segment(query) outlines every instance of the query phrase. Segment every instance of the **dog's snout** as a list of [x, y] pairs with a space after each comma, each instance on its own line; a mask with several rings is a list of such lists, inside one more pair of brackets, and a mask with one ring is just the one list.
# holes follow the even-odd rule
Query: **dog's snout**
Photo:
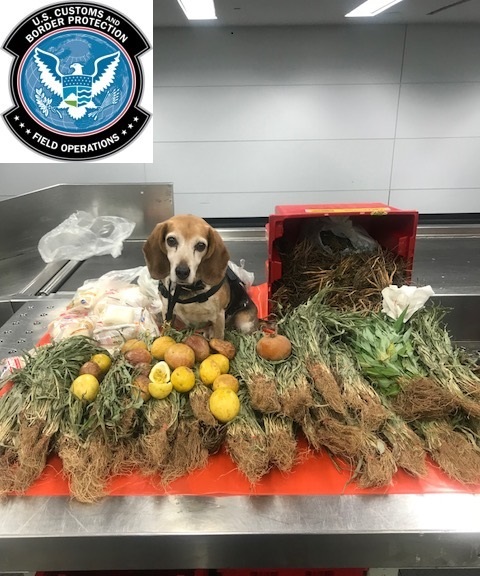
[[184, 264], [179, 264], [175, 269], [175, 273], [178, 279], [178, 280], [183, 281], [185, 280], [189, 277], [190, 273], [190, 269], [188, 265]]

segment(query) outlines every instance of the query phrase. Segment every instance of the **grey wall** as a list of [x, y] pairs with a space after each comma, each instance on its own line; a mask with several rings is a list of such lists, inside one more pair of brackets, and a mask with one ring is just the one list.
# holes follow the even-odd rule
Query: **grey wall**
[[174, 182], [175, 212], [192, 212], [205, 217], [268, 216], [276, 204], [379, 201], [425, 213], [480, 212], [480, 26], [358, 26], [239, 28], [198, 27], [154, 30], [154, 163], [145, 165], [63, 164], [0, 165], [0, 197], [8, 197], [56, 183], [115, 182]]

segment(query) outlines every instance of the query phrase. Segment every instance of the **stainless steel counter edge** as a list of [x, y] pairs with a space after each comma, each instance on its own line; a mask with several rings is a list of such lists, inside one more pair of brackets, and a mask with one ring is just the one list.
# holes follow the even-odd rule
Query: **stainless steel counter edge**
[[480, 495], [446, 493], [421, 495], [251, 496], [200, 497], [196, 496], [110, 497], [96, 504], [84, 505], [64, 497], [18, 497], [5, 499], [0, 504], [0, 570], [83, 570], [106, 569], [272, 568], [355, 567], [480, 567]]

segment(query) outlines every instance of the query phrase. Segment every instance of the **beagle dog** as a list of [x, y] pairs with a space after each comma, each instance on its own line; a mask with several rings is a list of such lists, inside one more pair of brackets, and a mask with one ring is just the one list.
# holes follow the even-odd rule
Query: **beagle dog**
[[255, 330], [258, 324], [258, 314], [255, 304], [248, 295], [244, 286], [228, 265], [229, 253], [219, 233], [201, 218], [191, 215], [177, 215], [164, 222], [157, 225], [144, 244], [143, 250], [147, 266], [152, 278], [159, 280], [159, 289], [164, 307], [164, 319], [168, 321], [180, 320], [185, 326], [203, 330], [206, 336], [223, 339], [225, 328], [234, 329], [244, 333], [249, 333]]

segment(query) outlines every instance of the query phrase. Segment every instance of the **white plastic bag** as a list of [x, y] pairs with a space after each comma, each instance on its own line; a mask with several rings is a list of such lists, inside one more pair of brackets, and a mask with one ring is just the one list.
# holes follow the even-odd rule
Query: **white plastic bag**
[[254, 273], [248, 271], [244, 269], [245, 264], [245, 260], [241, 258], [240, 262], [240, 266], [236, 265], [233, 261], [229, 261], [228, 265], [233, 272], [237, 275], [240, 280], [245, 286], [246, 289], [248, 289], [253, 285], [254, 281]]
[[136, 224], [122, 217], [110, 216], [103, 216], [95, 217], [89, 213], [81, 211], [77, 211], [56, 227], [41, 238], [38, 245], [38, 249], [43, 260], [48, 263], [60, 260], [71, 260], [80, 261], [88, 259], [92, 256], [109, 254], [115, 258], [121, 254], [124, 240], [130, 236]]

